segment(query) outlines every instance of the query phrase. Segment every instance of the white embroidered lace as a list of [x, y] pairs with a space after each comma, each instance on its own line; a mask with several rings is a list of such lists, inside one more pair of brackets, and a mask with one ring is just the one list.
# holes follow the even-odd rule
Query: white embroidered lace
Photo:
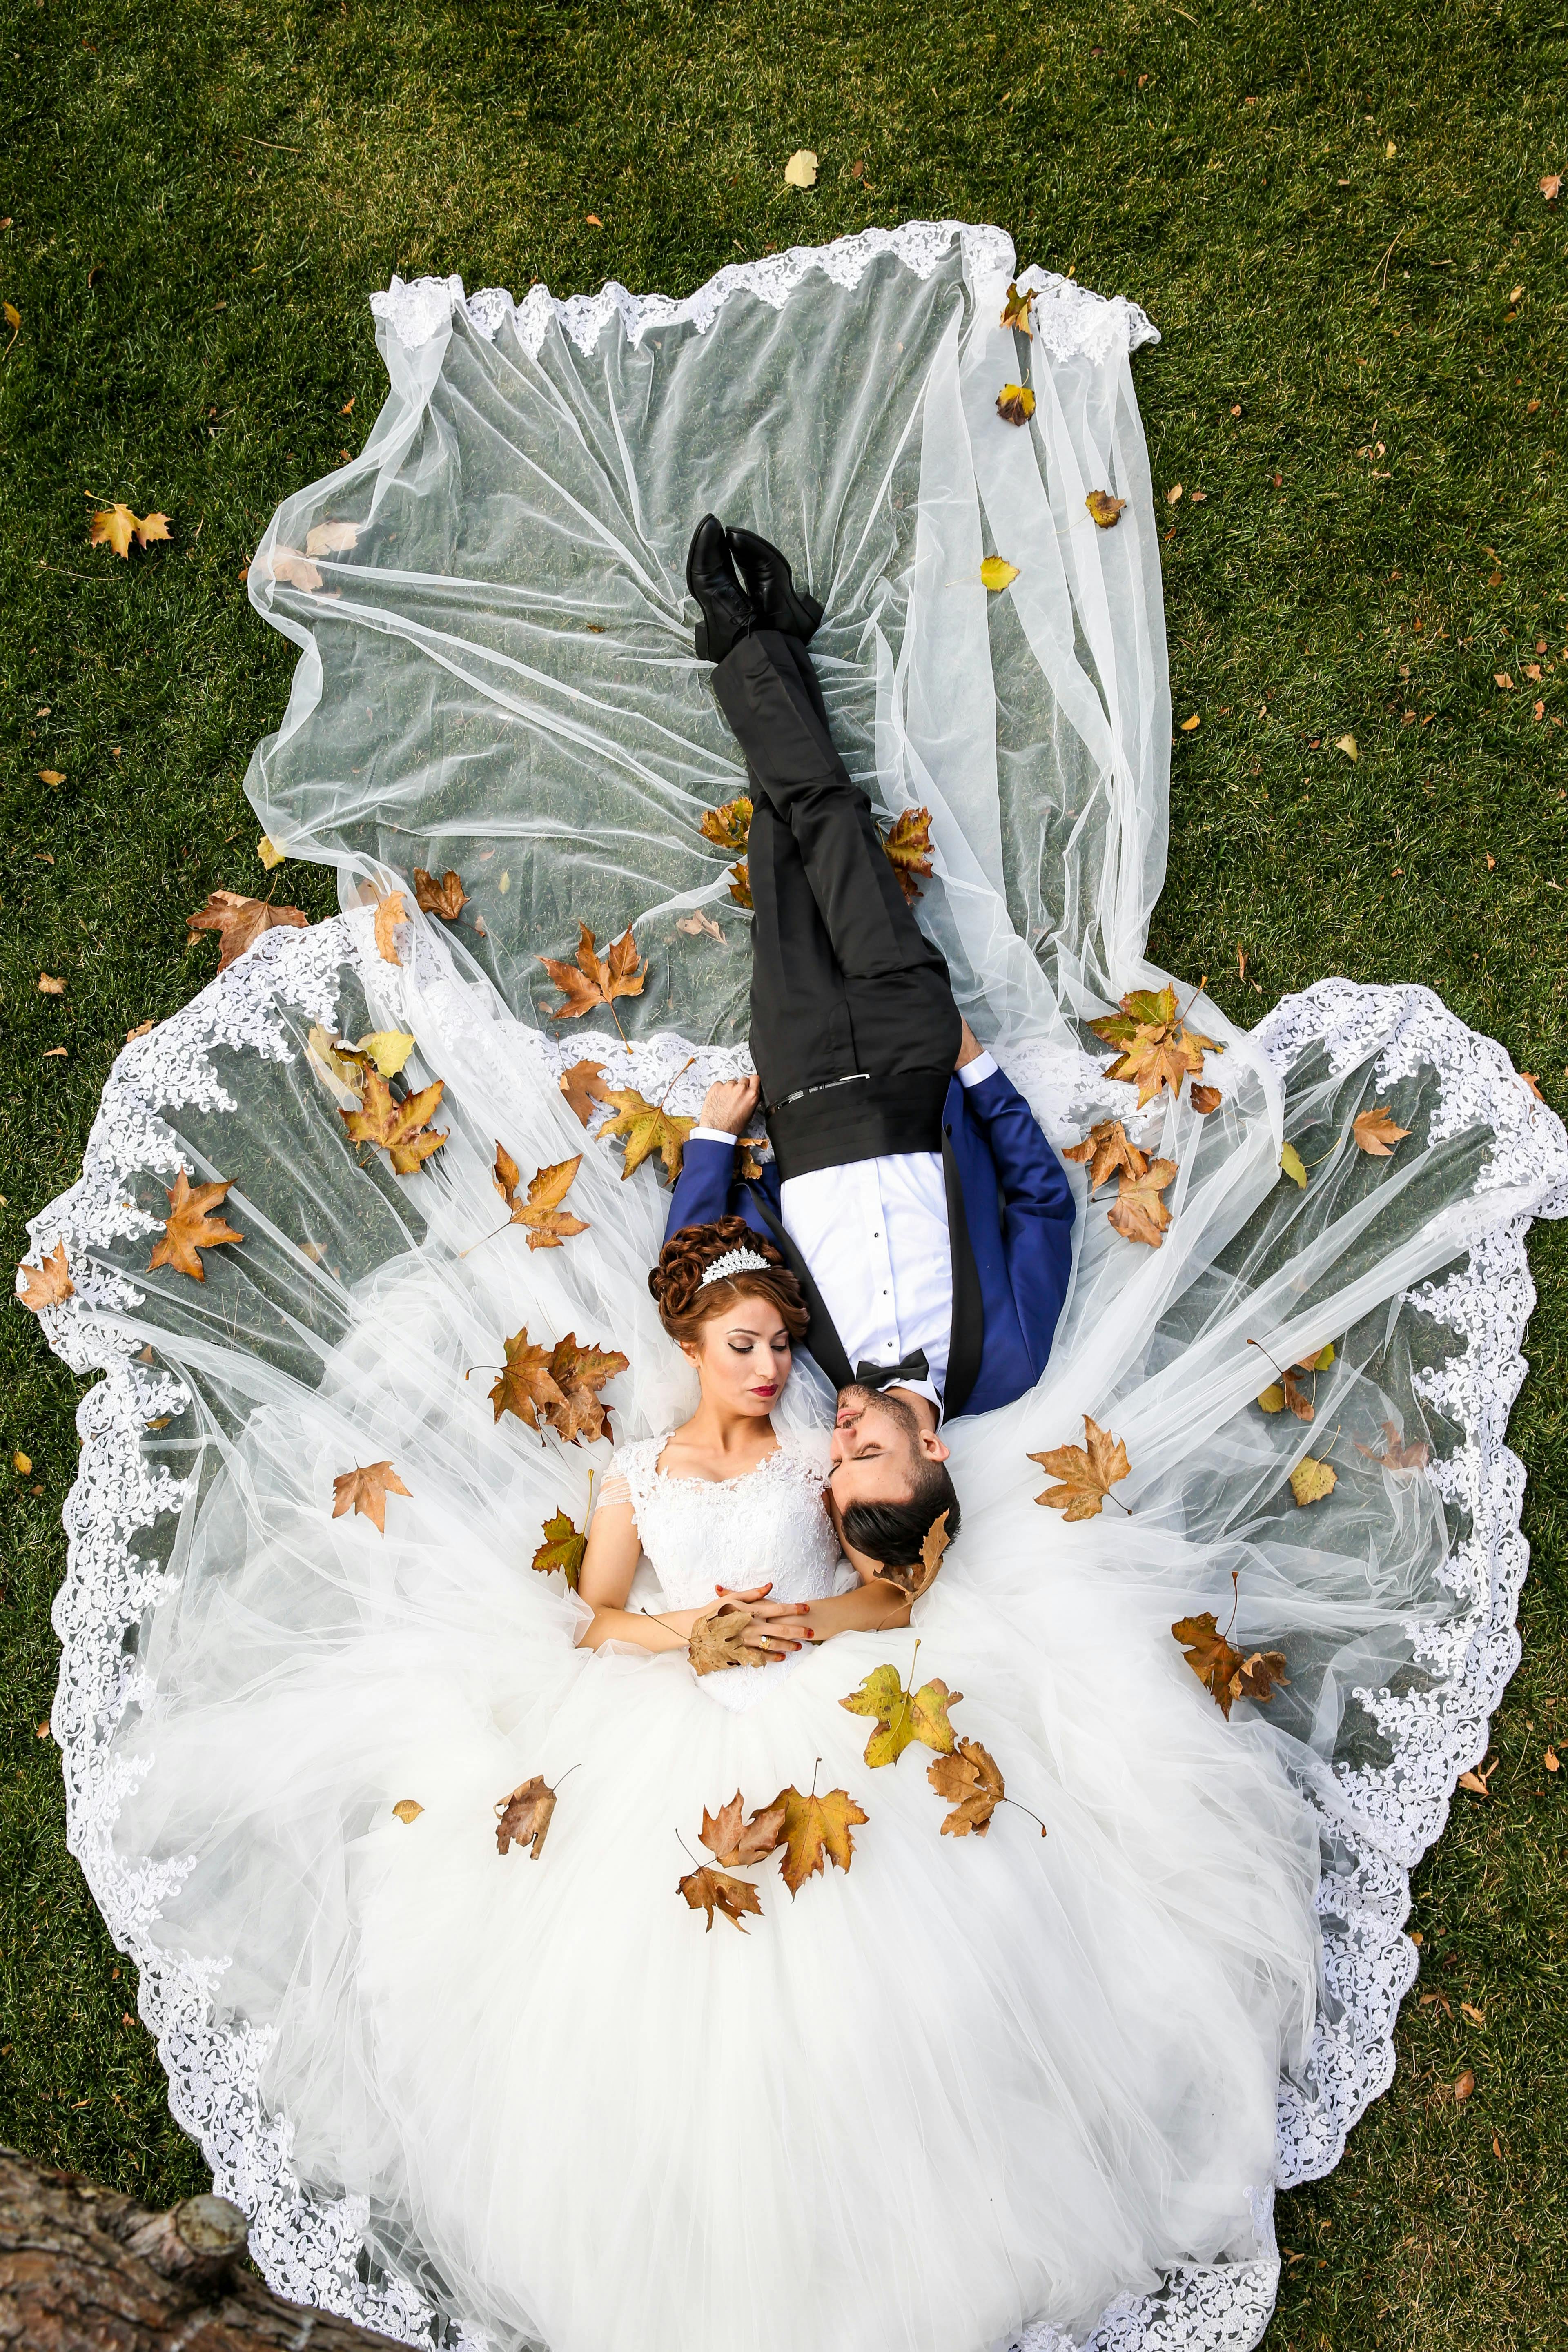
[[[132, 1337], [100, 1318], [134, 1310], [134, 1283], [89, 1267], [89, 1249], [153, 1224], [123, 1198], [134, 1171], [170, 1161], [156, 1113], [180, 1106], [230, 1107], [210, 1057], [220, 1044], [280, 1062], [294, 1057], [277, 1010], [279, 993], [330, 1026], [344, 972], [372, 971], [371, 916], [358, 912], [302, 931], [273, 930], [188, 1006], [121, 1053], [105, 1090], [79, 1182], [29, 1224], [35, 1261], [64, 1241], [79, 1293], [39, 1318], [49, 1344], [74, 1371], [105, 1373], [78, 1408], [81, 1465], [66, 1510], [68, 1569], [53, 1612], [63, 1657], [51, 1725], [64, 1761], [68, 1841], [116, 1943], [140, 1969], [139, 2006], [169, 2074], [173, 2113], [201, 2145], [218, 2189], [252, 2215], [251, 2251], [279, 2291], [409, 2342], [479, 2343], [443, 2325], [413, 2286], [371, 2262], [363, 2200], [308, 2190], [292, 2167], [288, 2118], [266, 2113], [257, 2091], [263, 2041], [250, 2027], [215, 2021], [216, 1972], [160, 1949], [147, 1930], [183, 1866], [127, 1868], [110, 1836], [127, 1786], [110, 1736], [139, 1691], [122, 1641], [166, 1580], [137, 1552], [137, 1539], [181, 1499], [181, 1482], [143, 1461], [146, 1423], [180, 1406], [179, 1384], [133, 1358]], [[1417, 1966], [1405, 1933], [1410, 1867], [1441, 1830], [1457, 1773], [1484, 1755], [1489, 1722], [1520, 1653], [1514, 1620], [1528, 1555], [1519, 1525], [1524, 1475], [1503, 1433], [1524, 1370], [1520, 1342], [1533, 1299], [1521, 1217], [1480, 1237], [1453, 1271], [1413, 1296], [1457, 1340], [1423, 1390], [1461, 1433], [1460, 1443], [1423, 1474], [1468, 1513], [1468, 1532], [1451, 1555], [1459, 1612], [1439, 1625], [1409, 1628], [1427, 1686], [1417, 1693], [1358, 1692], [1391, 1750], [1387, 1762], [1325, 1771], [1310, 1793], [1322, 1821], [1325, 1866], [1320, 1891], [1328, 1992], [1306, 2076], [1280, 2084], [1276, 2184], [1288, 2187], [1331, 2170], [1352, 2125], [1393, 2076], [1394, 2017]], [[1363, 987], [1333, 979], [1279, 1004], [1254, 1034], [1279, 1073], [1313, 1045], [1346, 1068], [1381, 1036], [1380, 1081], [1423, 1064], [1438, 1084], [1435, 1133], [1487, 1121], [1496, 1140], [1482, 1187], [1530, 1180], [1548, 1213], [1568, 1213], [1568, 1150], [1561, 1122], [1531, 1096], [1499, 1046], [1471, 1032], [1426, 990]], [[1279, 2277], [1268, 2189], [1255, 2199], [1256, 2259], [1172, 2273], [1160, 2294], [1117, 2303], [1080, 2347], [1047, 2327], [1026, 2331], [1023, 2352], [1246, 2352], [1268, 2325]], [[743, 1050], [700, 1050], [663, 1036], [636, 1046], [630, 1075], [650, 1096], [673, 1080], [672, 1105], [696, 1105], [708, 1080], [745, 1068]], [[542, 1039], [538, 1046], [563, 1067], [581, 1048]], [[619, 1458], [629, 1478], [645, 1449], [631, 1446]], [[451, 971], [436, 983], [473, 1000]]]
[[[705, 332], [731, 296], [744, 291], [780, 310], [810, 270], [819, 270], [837, 285], [853, 289], [878, 255], [893, 253], [920, 278], [927, 278], [958, 237], [971, 269], [1007, 270], [1012, 265], [1012, 243], [996, 228], [947, 222], [908, 222], [890, 231], [878, 226], [820, 247], [795, 247], [753, 262], [729, 265], [680, 302], [657, 293], [637, 297], [613, 280], [597, 294], [557, 300], [542, 284], [531, 288], [519, 305], [504, 289], [488, 288], [466, 298], [461, 278], [393, 279], [388, 289], [372, 294], [371, 309], [407, 349], [417, 349], [446, 329], [456, 312], [490, 341], [509, 324], [530, 356], [536, 358], [552, 320], [585, 355], [593, 352], [605, 327], [617, 314], [634, 344], [651, 328], [689, 322]], [[1018, 276], [1019, 286], [1037, 294], [1033, 331], [1057, 361], [1082, 354], [1098, 362], [1160, 338], [1140, 306], [1122, 298], [1106, 299], [1068, 278], [1033, 267]]]

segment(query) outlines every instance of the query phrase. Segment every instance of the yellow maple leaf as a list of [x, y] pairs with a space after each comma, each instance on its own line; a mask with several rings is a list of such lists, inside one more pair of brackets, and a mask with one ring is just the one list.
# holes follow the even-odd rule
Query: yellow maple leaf
[[1035, 1498], [1038, 1504], [1063, 1510], [1068, 1522], [1100, 1514], [1110, 1486], [1131, 1474], [1125, 1445], [1085, 1414], [1086, 1446], [1067, 1445], [1027, 1456], [1059, 1482]]
[[836, 1790], [820, 1798], [814, 1793], [805, 1795], [793, 1786], [781, 1790], [773, 1802], [784, 1808], [781, 1873], [794, 1897], [810, 1874], [825, 1873], [826, 1862], [846, 1871], [850, 1869], [854, 1846], [852, 1827], [866, 1823], [868, 1817], [845, 1790]]
[[151, 542], [168, 541], [172, 536], [167, 515], [158, 511], [140, 519], [128, 505], [117, 502], [110, 508], [93, 512], [89, 527], [89, 545], [110, 545], [120, 558], [128, 558], [132, 540], [144, 550]]
[[599, 1139], [616, 1137], [625, 1142], [625, 1157], [622, 1177], [627, 1180], [654, 1151], [659, 1154], [671, 1183], [679, 1173], [685, 1141], [697, 1123], [694, 1118], [671, 1115], [660, 1105], [650, 1104], [636, 1087], [603, 1089], [602, 1099], [615, 1107], [616, 1115], [599, 1129]]
[[988, 593], [997, 593], [1006, 589], [1020, 574], [1020, 569], [1000, 556], [994, 555], [984, 560], [980, 568], [980, 580]]
[[950, 1753], [956, 1738], [946, 1710], [962, 1700], [963, 1693], [950, 1692], [942, 1680], [933, 1679], [917, 1688], [912, 1687], [913, 1663], [911, 1659], [911, 1687], [906, 1688], [897, 1666], [889, 1663], [871, 1670], [856, 1691], [838, 1702], [847, 1711], [876, 1718], [876, 1727], [868, 1736], [863, 1760], [873, 1769], [896, 1762], [906, 1748], [916, 1741], [941, 1754]]

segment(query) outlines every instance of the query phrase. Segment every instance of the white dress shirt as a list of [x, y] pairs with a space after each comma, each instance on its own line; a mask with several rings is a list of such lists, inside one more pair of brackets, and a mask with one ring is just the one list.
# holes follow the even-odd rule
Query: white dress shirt
[[[784, 1227], [802, 1253], [854, 1369], [861, 1361], [895, 1365], [918, 1348], [927, 1356], [929, 1378], [899, 1384], [926, 1397], [941, 1412], [952, 1339], [952, 1262], [943, 1166], [940, 1153], [900, 1154], [827, 1168], [783, 1181], [781, 1206]], [[965, 1088], [979, 1084], [998, 1068], [991, 1054], [984, 1052], [955, 1073]], [[698, 1127], [692, 1139], [733, 1140], [719, 1131]]]

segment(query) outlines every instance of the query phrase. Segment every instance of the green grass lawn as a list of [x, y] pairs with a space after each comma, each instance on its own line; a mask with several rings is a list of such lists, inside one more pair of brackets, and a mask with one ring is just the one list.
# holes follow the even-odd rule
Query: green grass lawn
[[[1, 1220], [12, 1259], [29, 1214], [75, 1173], [104, 1076], [128, 1028], [184, 1003], [215, 967], [211, 940], [187, 950], [183, 918], [214, 887], [258, 891], [258, 827], [239, 788], [250, 745], [280, 714], [293, 655], [250, 614], [239, 575], [274, 502], [361, 446], [383, 391], [365, 297], [395, 269], [524, 287], [690, 289], [727, 260], [916, 215], [998, 221], [1030, 257], [1143, 302], [1165, 338], [1135, 369], [1166, 525], [1163, 552], [1177, 718], [1170, 876], [1152, 948], [1245, 1021], [1322, 973], [1426, 982], [1568, 1107], [1563, 913], [1568, 769], [1567, 192], [1549, 205], [1540, 178], [1568, 168], [1568, 22], [1510, 0], [1352, 9], [1342, 0], [1205, 0], [1205, 7], [790, 0], [784, 5], [324, 0], [287, 9], [226, 0], [3, 0], [0, 295], [22, 318], [0, 367]], [[1511, 1433], [1530, 1472], [1523, 1664], [1498, 1722], [1490, 1799], [1467, 1798], [1415, 1884], [1429, 2003], [1406, 2005], [1396, 2075], [1331, 2180], [1283, 2200], [1287, 2280], [1268, 2341], [1275, 2352], [1557, 2350], [1568, 2332], [1566, 1772], [1542, 1769], [1548, 1738], [1568, 1747], [1567, 1233], [1537, 1234], [1531, 1370]], [[160, 2202], [203, 2184], [121, 1967], [65, 1849], [58, 1759], [45, 1727], [58, 1662], [47, 1611], [61, 1575], [79, 1386], [17, 1311], [1, 1318], [0, 2138]], [[86, 541], [91, 508], [115, 499], [173, 517], [173, 543], [124, 562]], [[336, 905], [326, 873], [291, 865], [285, 894], [316, 916]], [[802, 145], [823, 158], [814, 191], [786, 188], [782, 165]], [[1463, 2105], [1441, 2095], [1465, 2065], [1478, 2086]]]

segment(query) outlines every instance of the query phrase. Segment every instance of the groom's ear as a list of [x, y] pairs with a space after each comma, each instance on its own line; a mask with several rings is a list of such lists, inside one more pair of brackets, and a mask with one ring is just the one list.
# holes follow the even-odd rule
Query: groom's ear
[[938, 1433], [922, 1430], [920, 1434], [919, 1443], [921, 1452], [925, 1458], [937, 1463], [944, 1462], [949, 1459], [950, 1450]]

